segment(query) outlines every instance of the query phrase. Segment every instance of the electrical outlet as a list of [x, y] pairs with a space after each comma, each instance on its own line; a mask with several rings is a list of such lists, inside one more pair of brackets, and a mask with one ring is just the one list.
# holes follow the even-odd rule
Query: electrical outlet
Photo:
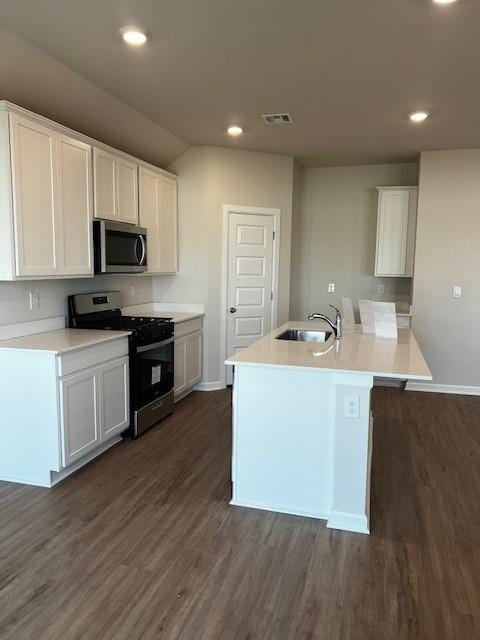
[[378, 294], [380, 295], [384, 295], [385, 291], [385, 285], [383, 284], [379, 284], [378, 287]]
[[131, 285], [130, 288], [130, 296], [131, 298], [135, 298], [136, 296], [136, 292], [135, 285]]
[[329, 293], [333, 293], [335, 290], [335, 283], [329, 283], [328, 286], [328, 291]]
[[452, 297], [455, 298], [460, 298], [462, 295], [462, 287], [460, 286], [454, 286], [452, 290]]
[[360, 415], [360, 396], [344, 396], [344, 417], [351, 419], [359, 419]]
[[30, 290], [29, 293], [29, 302], [30, 310], [38, 309], [40, 306], [40, 295], [38, 290]]

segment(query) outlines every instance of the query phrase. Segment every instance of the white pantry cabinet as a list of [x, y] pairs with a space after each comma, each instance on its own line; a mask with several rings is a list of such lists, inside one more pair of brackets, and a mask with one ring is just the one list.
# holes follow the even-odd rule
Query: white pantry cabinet
[[0, 279], [7, 280], [53, 277], [86, 276], [93, 274], [91, 224], [93, 209], [91, 147], [85, 143], [61, 134], [51, 128], [18, 114], [4, 110], [0, 114]]
[[147, 255], [148, 273], [157, 274], [176, 273], [178, 265], [177, 212], [177, 187], [175, 179], [147, 167], [140, 166], [139, 173], [139, 215], [140, 225], [147, 229]]
[[94, 181], [95, 201], [94, 210], [96, 218], [106, 219], [134, 224], [138, 224], [138, 166], [135, 161], [127, 159], [121, 155], [117, 154], [95, 147], [93, 152], [94, 156]]
[[0, 480], [44, 486], [52, 486], [120, 440], [120, 433], [129, 427], [129, 378], [128, 337], [120, 337], [59, 354], [39, 349], [0, 348], [0, 396], [5, 423], [15, 426], [4, 434], [0, 453]]
[[375, 276], [390, 277], [413, 277], [417, 209], [417, 187], [377, 187], [378, 193], [377, 232], [375, 270]]
[[202, 326], [203, 322], [201, 318], [191, 320], [181, 323], [175, 325], [174, 358], [174, 390], [175, 400], [178, 400], [188, 394], [193, 388], [202, 379], [203, 338]]

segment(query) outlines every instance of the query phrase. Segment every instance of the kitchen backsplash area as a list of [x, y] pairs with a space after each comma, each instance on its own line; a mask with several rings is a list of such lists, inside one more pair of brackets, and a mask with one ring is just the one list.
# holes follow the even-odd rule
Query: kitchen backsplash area
[[28, 281], [22, 282], [0, 282], [0, 325], [10, 324], [66, 315], [66, 300], [68, 295], [77, 293], [92, 292], [103, 290], [119, 290], [122, 294], [122, 299], [125, 305], [141, 304], [152, 301], [152, 277], [143, 276], [95, 276], [95, 278]]

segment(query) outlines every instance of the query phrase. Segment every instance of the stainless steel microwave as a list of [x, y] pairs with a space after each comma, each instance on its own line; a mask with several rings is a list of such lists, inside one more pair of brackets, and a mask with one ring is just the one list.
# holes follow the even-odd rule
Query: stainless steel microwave
[[94, 267], [95, 273], [139, 273], [147, 270], [147, 233], [145, 228], [125, 223], [114, 222], [107, 220], [94, 220], [93, 224], [94, 252]]

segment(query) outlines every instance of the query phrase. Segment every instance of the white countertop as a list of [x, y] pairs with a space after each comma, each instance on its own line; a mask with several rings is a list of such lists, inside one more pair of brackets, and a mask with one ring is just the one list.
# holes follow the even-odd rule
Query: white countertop
[[432, 377], [411, 329], [398, 329], [398, 340], [382, 338], [364, 333], [358, 328], [344, 328], [343, 335], [337, 342], [333, 336], [325, 343], [302, 342], [277, 340], [276, 336], [290, 328], [331, 330], [327, 324], [321, 321], [290, 321], [227, 360], [225, 364], [305, 368], [310, 368], [349, 373], [363, 373], [380, 377], [398, 379], [431, 380]]
[[[199, 310], [189, 309], [188, 305], [171, 305], [159, 303], [144, 303], [146, 304], [134, 305], [122, 308], [122, 314], [125, 315], [136, 316], [165, 317], [171, 318], [175, 324], [177, 324], [200, 317], [204, 317], [204, 312]], [[184, 309], [180, 309], [177, 307], [187, 307]]]
[[128, 337], [131, 332], [102, 330], [76, 329], [59, 329], [52, 331], [44, 332], [0, 341], [0, 351], [8, 351], [17, 350], [38, 352], [39, 351], [55, 354], [62, 354], [72, 351], [92, 346], [110, 341]]

